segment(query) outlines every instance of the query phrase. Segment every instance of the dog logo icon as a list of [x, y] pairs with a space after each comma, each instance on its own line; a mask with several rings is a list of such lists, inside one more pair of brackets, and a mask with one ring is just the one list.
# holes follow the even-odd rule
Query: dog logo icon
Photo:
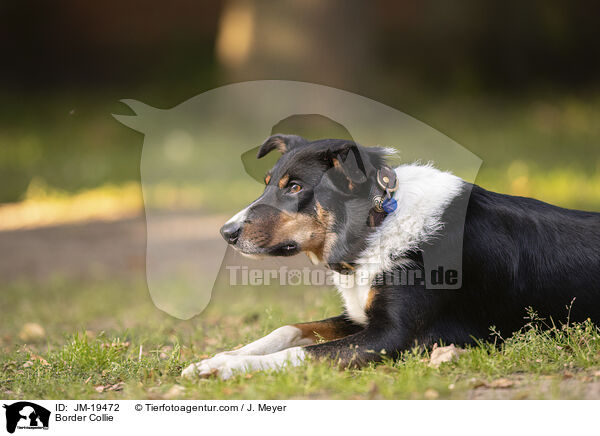
[[51, 412], [43, 407], [31, 402], [22, 401], [7, 405], [2, 405], [6, 410], [6, 428], [9, 433], [14, 433], [16, 429], [48, 429], [50, 416]]

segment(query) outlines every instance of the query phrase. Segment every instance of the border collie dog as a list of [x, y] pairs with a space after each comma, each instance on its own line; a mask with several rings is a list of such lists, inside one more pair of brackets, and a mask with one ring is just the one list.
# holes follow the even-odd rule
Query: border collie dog
[[314, 263], [321, 263], [331, 270], [346, 308], [341, 315], [324, 320], [284, 326], [237, 350], [223, 352], [186, 368], [182, 375], [231, 377], [233, 373], [302, 365], [309, 359], [328, 359], [345, 367], [356, 367], [394, 356], [416, 345], [429, 347], [438, 342], [464, 345], [489, 338], [491, 326], [505, 336], [523, 327], [527, 307], [553, 322], [600, 320], [600, 213], [564, 209], [532, 199], [494, 193], [428, 165], [410, 164], [391, 169], [386, 163], [387, 149], [362, 146], [347, 140], [327, 139], [312, 141], [293, 135], [273, 135], [259, 148], [258, 159], [275, 149], [283, 154], [266, 176], [264, 193], [253, 203], [230, 219], [221, 229], [222, 236], [236, 250], [250, 256], [290, 256], [304, 251]]

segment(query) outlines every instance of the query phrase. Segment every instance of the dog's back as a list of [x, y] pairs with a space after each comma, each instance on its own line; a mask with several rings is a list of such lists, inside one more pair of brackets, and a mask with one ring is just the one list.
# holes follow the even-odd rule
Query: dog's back
[[495, 325], [508, 334], [522, 326], [526, 308], [530, 307], [548, 321], [582, 321], [589, 317], [596, 322], [600, 322], [600, 214], [560, 208], [537, 200], [494, 193], [473, 185], [470, 196], [465, 225], [463, 258], [464, 262], [464, 292], [472, 302], [464, 302], [484, 315], [480, 322]]

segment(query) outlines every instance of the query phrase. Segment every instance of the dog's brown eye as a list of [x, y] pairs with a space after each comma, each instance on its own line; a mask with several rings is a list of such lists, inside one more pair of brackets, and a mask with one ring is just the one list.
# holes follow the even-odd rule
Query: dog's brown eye
[[302, 188], [299, 184], [295, 183], [291, 183], [289, 187], [289, 192], [293, 194], [300, 192]]

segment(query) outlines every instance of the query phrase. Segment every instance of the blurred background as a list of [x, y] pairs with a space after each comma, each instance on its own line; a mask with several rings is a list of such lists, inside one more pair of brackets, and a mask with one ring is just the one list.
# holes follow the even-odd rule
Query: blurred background
[[[264, 79], [284, 79], [311, 82], [339, 88], [377, 100], [406, 113], [437, 129], [484, 160], [477, 182], [489, 190], [534, 197], [566, 207], [600, 211], [600, 3], [588, 1], [511, 1], [375, 0], [371, 2], [333, 0], [283, 1], [234, 0], [228, 1], [157, 0], [104, 2], [9, 0], [0, 3], [0, 46], [3, 60], [0, 76], [0, 273], [5, 291], [0, 296], [0, 306], [16, 310], [15, 314], [62, 326], [56, 315], [64, 308], [55, 306], [43, 313], [22, 301], [23, 289], [53, 292], [60, 296], [99, 292], [86, 287], [47, 285], [52, 280], [133, 278], [143, 283], [145, 263], [145, 227], [140, 182], [140, 160], [144, 135], [119, 124], [110, 114], [132, 114], [120, 99], [135, 99], [157, 108], [170, 108], [200, 93], [233, 82]], [[184, 217], [163, 223], [166, 235], [176, 226], [180, 240], [195, 241], [184, 229], [203, 226], [206, 238], [218, 239], [217, 228], [225, 217], [220, 198], [198, 186], [199, 205], [211, 218], [210, 224]], [[260, 193], [260, 185], [245, 174], [232, 174], [232, 185], [240, 188], [227, 194], [229, 211]], [[164, 187], [164, 210], [180, 206], [181, 199]], [[43, 283], [41, 287], [10, 287], [14, 281]], [[142, 289], [134, 297], [149, 299]], [[73, 320], [88, 319], [80, 312]]]
[[349, 1], [263, 2], [247, 0], [196, 2], [191, 0], [95, 3], [64, 0], [56, 1], [6, 1], [0, 7], [0, 40], [4, 61], [0, 73], [1, 110], [0, 123], [0, 203], [11, 203], [50, 197], [73, 197], [92, 190], [107, 200], [117, 195], [133, 209], [140, 208], [138, 186], [142, 135], [122, 126], [110, 114], [128, 112], [118, 100], [131, 97], [156, 107], [170, 108], [201, 92], [232, 82], [261, 79], [290, 79], [328, 85], [370, 97], [405, 112], [439, 130], [484, 159], [479, 182], [489, 188], [517, 194], [537, 196], [566, 206], [596, 209], [600, 206], [600, 143], [599, 103], [600, 64], [598, 14], [600, 6], [593, 2], [532, 1], [465, 1], [451, 4], [443, 1]]

